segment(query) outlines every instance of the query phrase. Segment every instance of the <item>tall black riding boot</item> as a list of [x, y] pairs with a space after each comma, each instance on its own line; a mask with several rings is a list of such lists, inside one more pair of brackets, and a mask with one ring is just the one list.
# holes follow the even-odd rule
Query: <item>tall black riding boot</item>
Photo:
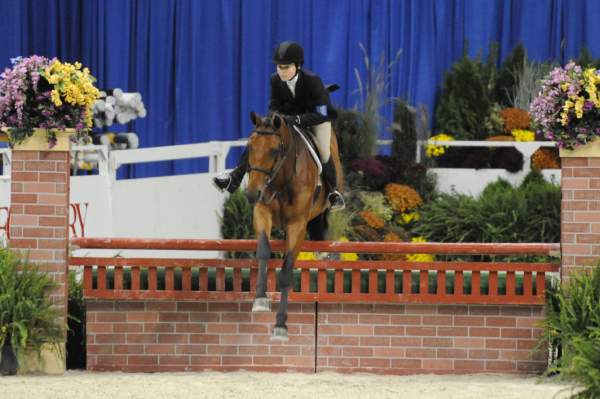
[[248, 161], [249, 155], [247, 147], [239, 158], [238, 164], [234, 170], [227, 174], [227, 173], [213, 178], [213, 182], [216, 187], [221, 191], [227, 190], [228, 192], [232, 193], [237, 190], [241, 183], [244, 176], [248, 169]]
[[329, 188], [328, 199], [330, 203], [330, 207], [332, 211], [345, 209], [345, 203], [344, 199], [342, 195], [337, 189], [337, 177], [334, 163], [332, 158], [330, 157], [328, 161], [323, 164], [323, 175]]

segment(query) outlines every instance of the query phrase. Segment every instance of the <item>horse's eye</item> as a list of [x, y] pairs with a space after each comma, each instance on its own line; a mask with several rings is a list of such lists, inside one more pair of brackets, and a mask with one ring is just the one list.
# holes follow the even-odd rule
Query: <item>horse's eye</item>
[[270, 153], [271, 157], [275, 158], [276, 157], [279, 155], [279, 150], [274, 148], [270, 150]]

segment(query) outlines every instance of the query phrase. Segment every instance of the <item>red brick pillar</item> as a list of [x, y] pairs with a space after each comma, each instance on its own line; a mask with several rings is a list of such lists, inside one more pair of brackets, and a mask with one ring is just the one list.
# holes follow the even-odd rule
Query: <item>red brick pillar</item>
[[594, 267], [600, 260], [600, 145], [597, 141], [572, 151], [561, 150], [562, 170], [561, 239], [561, 256], [562, 261], [561, 276], [564, 281], [568, 281], [568, 276], [575, 272], [579, 272]]
[[[61, 311], [60, 321], [66, 328], [67, 318], [68, 290], [68, 224], [70, 167], [69, 166], [69, 152], [65, 150], [58, 151], [20, 150], [14, 149], [12, 153], [12, 165], [11, 216], [9, 245], [12, 249], [28, 251], [30, 260], [36, 264], [60, 285], [49, 297]], [[64, 358], [57, 361], [50, 372], [64, 371]]]

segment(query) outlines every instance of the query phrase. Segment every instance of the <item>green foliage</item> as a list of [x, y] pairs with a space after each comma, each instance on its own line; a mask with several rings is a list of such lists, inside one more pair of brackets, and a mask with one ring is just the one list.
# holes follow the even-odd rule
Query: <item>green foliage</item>
[[394, 212], [386, 200], [382, 192], [358, 192], [359, 197], [363, 204], [363, 209], [366, 210], [371, 211], [380, 217], [385, 221], [389, 221], [393, 218]]
[[497, 102], [491, 105], [490, 114], [486, 118], [484, 122], [484, 126], [490, 136], [493, 135], [497, 135], [504, 134], [504, 121], [501, 115], [502, 108]]
[[597, 69], [600, 68], [600, 58], [598, 58], [594, 59], [587, 47], [583, 47], [581, 51], [580, 55], [576, 61], [575, 62], [583, 68], [588, 68], [592, 67]]
[[223, 238], [234, 239], [245, 239], [254, 238], [254, 231], [252, 225], [252, 216], [253, 210], [242, 189], [238, 189], [227, 198], [224, 203], [223, 212], [222, 216], [220, 217], [221, 227], [221, 234]]
[[340, 157], [345, 170], [349, 170], [351, 161], [358, 159], [368, 158], [373, 156], [376, 150], [377, 128], [372, 119], [367, 118], [364, 113], [354, 110], [349, 110], [339, 109], [337, 117], [333, 124], [337, 134]]
[[409, 165], [415, 162], [416, 156], [416, 149], [417, 131], [415, 114], [416, 110], [404, 101], [397, 101], [394, 111], [394, 122], [392, 126], [392, 156], [396, 158], [403, 164]]
[[[246, 197], [243, 190], [238, 189], [227, 198], [224, 203], [222, 216], [220, 218], [221, 230], [221, 234], [224, 239], [250, 239], [255, 238], [254, 233], [252, 220], [253, 214], [253, 209]], [[224, 257], [231, 258], [249, 258], [253, 254], [246, 252], [227, 252]]]
[[549, 301], [548, 313], [543, 325], [545, 333], [539, 340], [538, 348], [550, 342], [551, 349], [562, 348], [562, 356], [553, 357], [553, 363], [546, 373], [555, 372], [560, 372], [565, 378], [574, 380], [584, 388], [572, 397], [579, 398], [600, 398], [600, 266], [595, 265], [590, 273], [577, 274], [571, 275], [568, 283], [563, 286], [556, 285], [549, 293]]
[[495, 84], [493, 97], [495, 101], [504, 107], [508, 107], [512, 106], [511, 96], [519, 82], [519, 78], [526, 62], [527, 58], [526, 51], [521, 42], [519, 44], [514, 47], [502, 64], [501, 68], [499, 69]]
[[443, 88], [436, 109], [436, 125], [438, 131], [452, 135], [458, 140], [478, 140], [488, 136], [483, 126], [483, 122], [490, 113], [493, 102], [492, 88], [495, 69], [490, 59], [487, 64], [483, 63], [480, 58], [472, 59], [465, 55], [462, 59], [453, 65], [451, 71], [445, 74]]
[[566, 375], [576, 380], [583, 388], [583, 389], [573, 396], [574, 398], [583, 399], [594, 399], [600, 397], [600, 328], [595, 328], [587, 339], [580, 336], [574, 338], [572, 342], [573, 349], [576, 354], [573, 358], [571, 366], [564, 371]]
[[389, 101], [384, 96], [389, 86], [388, 79], [391, 70], [402, 52], [397, 52], [395, 58], [388, 63], [383, 52], [377, 62], [371, 62], [367, 52], [363, 45], [359, 44], [362, 53], [365, 70], [363, 77], [357, 69], [354, 70], [358, 87], [358, 94], [359, 100], [357, 106], [353, 109], [339, 109], [337, 119], [333, 122], [337, 133], [341, 160], [345, 170], [349, 171], [351, 162], [358, 159], [367, 159], [373, 157], [377, 151], [376, 142], [378, 133], [382, 124], [381, 107]]
[[[253, 224], [253, 207], [248, 201], [243, 190], [238, 189], [225, 200], [223, 207], [223, 211], [219, 218], [221, 227], [221, 234], [224, 239], [255, 239]], [[225, 258], [251, 258], [255, 254], [251, 252], [225, 252]], [[272, 239], [283, 239], [284, 233], [278, 228], [273, 228], [271, 235]]]
[[0, 348], [6, 343], [10, 343], [17, 358], [22, 361], [27, 350], [38, 351], [44, 343], [49, 343], [56, 352], [61, 352], [59, 343], [64, 342], [64, 332], [57, 320], [60, 316], [59, 310], [53, 306], [47, 295], [58, 286], [45, 274], [40, 272], [36, 266], [25, 259], [21, 259], [8, 248], [0, 248]]
[[343, 210], [330, 213], [328, 219], [328, 224], [327, 239], [337, 241], [342, 237], [347, 237], [348, 233], [351, 228], [351, 222], [355, 215], [348, 209]]
[[555, 66], [551, 64], [541, 64], [529, 61], [525, 59], [519, 74], [517, 77], [517, 81], [511, 92], [509, 92], [509, 106], [525, 110], [529, 110], [531, 102], [540, 93], [542, 80], [550, 71]]
[[443, 242], [560, 242], [560, 208], [561, 194], [560, 187], [543, 180], [539, 172], [533, 171], [520, 187], [514, 188], [506, 181], [500, 180], [487, 186], [478, 198], [455, 193], [442, 195], [435, 200], [425, 204], [420, 210], [420, 219], [413, 230], [414, 233], [426, 237], [428, 241]]

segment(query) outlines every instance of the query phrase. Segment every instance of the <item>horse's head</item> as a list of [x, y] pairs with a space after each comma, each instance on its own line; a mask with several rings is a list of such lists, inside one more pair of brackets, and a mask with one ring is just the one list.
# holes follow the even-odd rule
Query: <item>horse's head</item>
[[246, 194], [250, 204], [262, 200], [268, 203], [273, 199], [276, 193], [273, 184], [281, 170], [286, 159], [288, 147], [286, 137], [289, 133], [288, 128], [283, 118], [275, 114], [270, 118], [263, 118], [252, 112], [251, 117], [252, 123], [256, 126], [248, 141], [249, 157], [249, 181], [246, 190]]

